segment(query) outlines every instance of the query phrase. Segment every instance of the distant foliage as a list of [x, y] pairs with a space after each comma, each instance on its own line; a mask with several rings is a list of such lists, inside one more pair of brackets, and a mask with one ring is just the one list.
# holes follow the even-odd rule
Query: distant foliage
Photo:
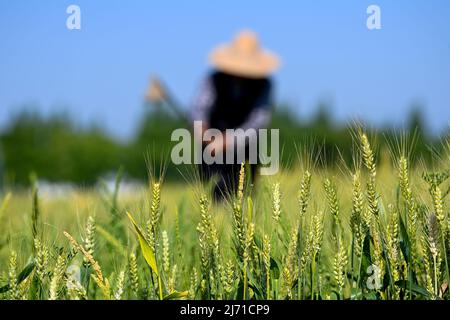
[[[157, 162], [167, 162], [166, 179], [179, 179], [178, 169], [169, 162], [170, 152], [174, 142], [170, 142], [170, 135], [175, 128], [186, 127], [185, 123], [160, 109], [155, 108], [144, 113], [137, 127], [135, 135], [127, 141], [121, 141], [111, 136], [100, 127], [78, 127], [68, 115], [56, 115], [45, 117], [35, 112], [24, 111], [13, 117], [7, 126], [0, 130], [0, 184], [28, 184], [30, 174], [34, 173], [41, 179], [52, 181], [67, 181], [85, 185], [91, 185], [97, 182], [99, 177], [115, 171], [123, 165], [126, 176], [144, 181], [146, 177], [146, 156], [151, 156]], [[341, 157], [349, 164], [352, 159], [352, 132], [356, 132], [358, 125], [338, 125], [332, 118], [326, 106], [319, 106], [317, 114], [312, 119], [300, 120], [285, 107], [277, 109], [272, 118], [271, 128], [280, 128], [281, 163], [285, 166], [296, 164], [295, 160], [299, 145], [309, 145], [315, 150], [308, 150], [313, 154], [323, 153], [321, 165], [327, 166], [334, 165]], [[406, 139], [412, 147], [411, 154], [413, 161], [422, 157], [429, 159], [431, 154], [429, 146], [437, 150], [441, 148], [437, 140], [427, 135], [423, 119], [418, 109], [414, 109], [408, 121], [410, 127], [402, 136], [398, 130], [386, 129], [377, 131], [375, 139], [382, 149], [385, 145], [384, 141]]]

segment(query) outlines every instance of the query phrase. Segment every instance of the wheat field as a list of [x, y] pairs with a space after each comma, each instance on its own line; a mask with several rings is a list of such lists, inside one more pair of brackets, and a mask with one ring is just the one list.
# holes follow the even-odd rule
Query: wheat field
[[405, 144], [397, 142], [386, 152], [379, 152], [370, 137], [361, 133], [354, 138], [354, 165], [337, 164], [333, 167], [321, 166], [316, 155], [308, 154], [308, 147], [299, 151], [297, 164], [291, 170], [282, 170], [278, 175], [259, 177], [255, 186], [250, 185], [245, 165], [241, 166], [239, 187], [235, 195], [222, 203], [212, 203], [208, 186], [204, 186], [192, 175], [186, 175], [184, 183], [166, 182], [156, 174], [150, 175], [149, 185], [133, 192], [121, 192], [119, 175], [114, 189], [99, 188], [79, 189], [64, 197], [45, 197], [39, 191], [39, 183], [34, 183], [31, 191], [19, 190], [4, 193], [0, 199], [0, 299], [210, 299], [269, 300], [273, 299], [344, 300], [449, 299], [450, 219], [449, 210], [450, 145], [443, 141], [443, 149], [432, 162], [414, 161], [414, 165]]

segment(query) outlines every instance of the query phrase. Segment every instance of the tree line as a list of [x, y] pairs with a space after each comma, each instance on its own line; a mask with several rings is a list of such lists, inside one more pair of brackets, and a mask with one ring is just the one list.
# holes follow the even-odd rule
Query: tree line
[[[172, 130], [185, 126], [182, 121], [161, 109], [149, 109], [141, 119], [132, 138], [124, 142], [111, 136], [102, 128], [98, 126], [81, 127], [76, 125], [74, 120], [70, 116], [58, 114], [45, 117], [37, 112], [23, 111], [11, 118], [7, 125], [0, 131], [0, 172], [2, 184], [11, 185], [25, 185], [29, 183], [30, 173], [36, 174], [39, 178], [52, 182], [71, 182], [82, 185], [91, 185], [97, 182], [98, 178], [112, 172], [116, 172], [121, 167], [129, 178], [146, 181], [149, 158], [154, 164], [165, 166], [166, 179], [180, 179], [179, 168], [170, 164], [170, 151], [175, 143], [170, 141]], [[317, 161], [317, 165], [333, 165], [342, 160], [348, 163], [352, 162], [352, 135], [360, 124], [355, 123], [339, 124], [334, 121], [327, 106], [320, 106], [317, 113], [312, 119], [302, 120], [295, 116], [288, 107], [278, 107], [273, 115], [271, 128], [280, 128], [281, 163], [284, 167], [295, 165], [299, 148], [308, 148], [311, 155], [321, 154]], [[409, 144], [413, 146], [412, 152], [416, 159], [423, 157], [432, 157], [432, 148], [440, 148], [440, 138], [429, 135], [426, 130], [419, 110], [415, 110], [410, 113], [408, 127], [401, 130], [393, 128], [379, 128], [373, 132], [381, 150], [388, 145], [386, 141], [410, 140]]]

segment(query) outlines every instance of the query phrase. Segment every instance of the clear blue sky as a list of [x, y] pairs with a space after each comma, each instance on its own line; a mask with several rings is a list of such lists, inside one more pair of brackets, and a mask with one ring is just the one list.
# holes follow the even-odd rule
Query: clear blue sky
[[[44, 112], [67, 110], [82, 123], [99, 122], [110, 131], [122, 137], [130, 136], [143, 111], [143, 96], [151, 73], [160, 74], [185, 105], [191, 101], [202, 75], [208, 70], [207, 55], [212, 47], [231, 38], [240, 28], [252, 28], [260, 34], [264, 44], [283, 58], [283, 67], [276, 75], [277, 101], [292, 103], [301, 117], [313, 114], [319, 101], [324, 100], [332, 102], [334, 115], [343, 121], [358, 116], [378, 124], [389, 122], [400, 125], [405, 122], [405, 114], [413, 102], [420, 102], [426, 107], [427, 121], [435, 131], [448, 127], [450, 117], [450, 0], [409, 0], [297, 1], [192, 1], [154, 0], [149, 1], [25, 0], [0, 0], [0, 125], [5, 125], [10, 116], [25, 104], [34, 105]], [[74, 3], [81, 7], [82, 30], [74, 31], [66, 30], [66, 7]], [[374, 3], [381, 7], [382, 30], [369, 31], [366, 27], [366, 7]]]

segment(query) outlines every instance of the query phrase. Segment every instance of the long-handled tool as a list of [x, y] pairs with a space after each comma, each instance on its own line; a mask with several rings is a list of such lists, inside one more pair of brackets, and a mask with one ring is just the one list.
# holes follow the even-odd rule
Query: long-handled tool
[[150, 81], [149, 87], [147, 91], [145, 99], [150, 105], [159, 106], [167, 106], [177, 117], [185, 122], [188, 126], [192, 125], [190, 120], [188, 116], [185, 111], [183, 111], [180, 105], [167, 88], [161, 81], [157, 76], [153, 76]]

